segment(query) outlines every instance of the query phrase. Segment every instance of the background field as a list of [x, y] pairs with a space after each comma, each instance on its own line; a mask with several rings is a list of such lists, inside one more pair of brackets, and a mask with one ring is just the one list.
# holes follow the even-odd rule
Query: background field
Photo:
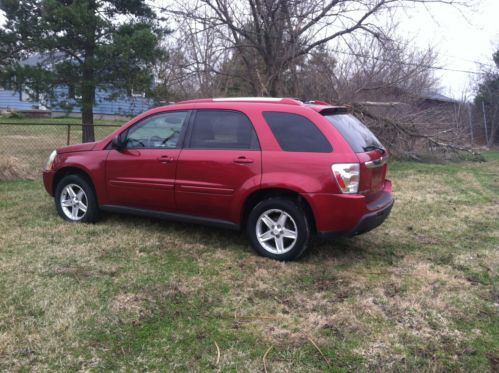
[[268, 371], [415, 371], [497, 371], [499, 367], [499, 334], [497, 272], [499, 265], [499, 153], [486, 153], [487, 163], [429, 164], [391, 162], [390, 176], [394, 183], [396, 202], [391, 216], [381, 228], [354, 239], [317, 240], [306, 256], [296, 263], [280, 263], [255, 256], [243, 234], [189, 225], [107, 214], [99, 224], [82, 225], [67, 223], [57, 218], [53, 202], [43, 190], [40, 180], [0, 182], [0, 370], [197, 370], [221, 370], [264, 371], [264, 358]]
[[[76, 144], [82, 142], [81, 118], [34, 118], [18, 119], [0, 118], [0, 157], [5, 160], [6, 157], [10, 158], [10, 163], [15, 163], [18, 169], [23, 170], [23, 176], [32, 177], [37, 177], [44, 166], [49, 154], [55, 149], [70, 144]], [[127, 120], [97, 120], [95, 128], [95, 138], [100, 139], [104, 137], [121, 125], [127, 122]], [[0, 167], [3, 161], [0, 159]]]

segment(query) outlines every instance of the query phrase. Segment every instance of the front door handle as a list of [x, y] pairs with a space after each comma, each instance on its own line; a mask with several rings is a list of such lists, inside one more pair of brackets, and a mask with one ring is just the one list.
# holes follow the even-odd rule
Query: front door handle
[[244, 157], [246, 156], [241, 156], [239, 157], [234, 159], [233, 162], [237, 164], [252, 164], [254, 161], [251, 159]]
[[174, 161], [174, 158], [171, 156], [165, 155], [163, 155], [157, 158], [159, 162], [164, 163], [170, 163]]

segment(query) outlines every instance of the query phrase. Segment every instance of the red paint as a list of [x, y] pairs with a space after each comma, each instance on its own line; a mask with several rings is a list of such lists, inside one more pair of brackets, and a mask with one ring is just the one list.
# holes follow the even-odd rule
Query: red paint
[[105, 161], [106, 175], [106, 185], [107, 203], [117, 205], [124, 205], [166, 211], [175, 210], [174, 193], [175, 176], [180, 149], [125, 149], [122, 151], [110, 150]]
[[[373, 212], [386, 206], [377, 206], [375, 210], [369, 209], [386, 193], [391, 194], [391, 184], [386, 178], [387, 165], [368, 169], [363, 163], [381, 158], [381, 153], [377, 151], [355, 154], [342, 136], [319, 112], [332, 106], [299, 104], [289, 99], [283, 103], [255, 102], [215, 102], [209, 99], [185, 102], [153, 109], [133, 119], [102, 140], [94, 143], [76, 145], [60, 148], [52, 170], [43, 172], [44, 186], [52, 196], [55, 188], [54, 177], [68, 167], [77, 168], [89, 176], [95, 188], [99, 205], [114, 204], [190, 214], [226, 220], [240, 224], [244, 204], [251, 193], [267, 188], [288, 190], [300, 194], [311, 206], [317, 231], [347, 231], [353, 228], [365, 214]], [[207, 109], [233, 109], [244, 113], [252, 122], [259, 140], [260, 150], [225, 150], [173, 149], [140, 149], [120, 150], [111, 149], [110, 143], [113, 138], [140, 120], [153, 114], [165, 111]], [[262, 115], [263, 111], [279, 111], [303, 115], [315, 124], [331, 144], [333, 151], [329, 153], [284, 152], [280, 147]], [[358, 194], [341, 194], [330, 166], [334, 163], [360, 163], [360, 181]]]

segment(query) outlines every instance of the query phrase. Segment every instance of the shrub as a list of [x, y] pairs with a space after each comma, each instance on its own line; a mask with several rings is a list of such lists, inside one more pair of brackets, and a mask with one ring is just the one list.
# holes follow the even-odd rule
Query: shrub
[[12, 111], [9, 116], [10, 119], [24, 119], [24, 115], [21, 113], [16, 111]]

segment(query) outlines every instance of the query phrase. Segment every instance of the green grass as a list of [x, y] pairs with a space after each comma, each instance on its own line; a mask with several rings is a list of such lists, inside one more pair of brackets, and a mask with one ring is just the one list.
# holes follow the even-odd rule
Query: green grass
[[[352, 239], [316, 240], [304, 258], [295, 263], [280, 263], [255, 256], [242, 233], [127, 216], [107, 215], [97, 224], [72, 224], [61, 221], [39, 180], [0, 182], [0, 371], [87, 370], [264, 371], [263, 356], [272, 345], [265, 359], [268, 371], [497, 371], [499, 356], [498, 281], [499, 253], [499, 153], [485, 153], [487, 161], [438, 164], [392, 162], [389, 176], [393, 179], [396, 202], [390, 217], [379, 229]], [[221, 349], [218, 365], [216, 344]]]

